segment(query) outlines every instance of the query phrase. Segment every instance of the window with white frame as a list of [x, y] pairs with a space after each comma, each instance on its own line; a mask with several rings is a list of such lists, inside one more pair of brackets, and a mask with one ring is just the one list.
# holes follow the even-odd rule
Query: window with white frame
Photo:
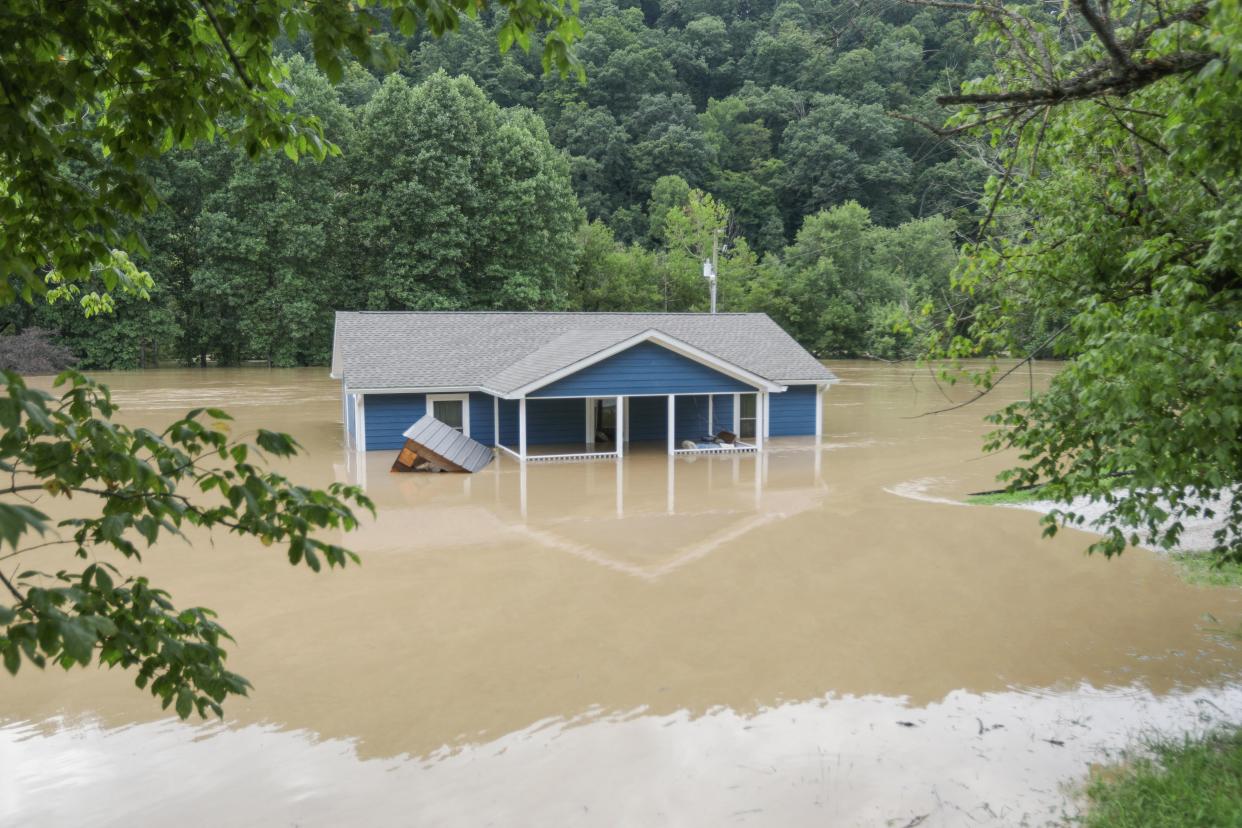
[[469, 408], [469, 394], [443, 394], [441, 395], [427, 395], [427, 412], [437, 419], [461, 432], [466, 436], [470, 437]]

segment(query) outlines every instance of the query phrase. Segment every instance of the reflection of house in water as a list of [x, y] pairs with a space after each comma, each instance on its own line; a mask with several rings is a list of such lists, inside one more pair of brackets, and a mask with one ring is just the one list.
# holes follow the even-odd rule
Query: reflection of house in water
[[362, 528], [362, 543], [371, 548], [417, 549], [425, 542], [441, 550], [447, 546], [494, 545], [518, 537], [636, 577], [655, 579], [708, 555], [772, 523], [812, 509], [822, 501], [827, 489], [821, 478], [822, 449], [817, 438], [789, 439], [763, 453], [674, 457], [656, 450], [632, 452], [623, 459], [588, 463], [526, 465], [503, 456], [478, 475], [391, 475], [386, 462], [367, 465], [365, 453], [346, 452], [339, 477], [363, 485], [378, 507], [378, 521]]

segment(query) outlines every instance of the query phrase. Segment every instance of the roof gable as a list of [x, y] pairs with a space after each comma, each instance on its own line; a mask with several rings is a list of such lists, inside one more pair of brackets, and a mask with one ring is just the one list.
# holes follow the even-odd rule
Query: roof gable
[[724, 393], [749, 392], [758, 389], [781, 391], [783, 387], [656, 332], [652, 331], [623, 341], [615, 346], [549, 375], [541, 380], [516, 390], [514, 395], [547, 396], [604, 396], [619, 394], [663, 393], [661, 389], [676, 386], [684, 393]]

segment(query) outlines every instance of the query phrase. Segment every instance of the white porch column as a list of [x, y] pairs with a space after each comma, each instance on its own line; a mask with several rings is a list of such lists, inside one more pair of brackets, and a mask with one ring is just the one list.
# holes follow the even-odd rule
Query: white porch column
[[760, 392], [756, 401], [756, 446], [759, 450], [763, 449], [765, 436], [767, 429], [767, 391]]
[[671, 394], [667, 396], [667, 452], [670, 456], [674, 454], [675, 446], [674, 438], [675, 420], [675, 396]]
[[499, 407], [499, 398], [494, 396], [493, 399], [493, 404], [494, 446], [499, 447], [500, 445]]
[[740, 423], [740, 403], [741, 395], [737, 393], [732, 395], [732, 404], [733, 420], [731, 430], [739, 440], [741, 436]]
[[818, 438], [822, 436], [823, 428], [823, 395], [826, 388], [816, 385], [816, 392], [815, 421], [815, 436]]
[[588, 397], [585, 399], [586, 445], [592, 450], [596, 442], [595, 435], [596, 431], [594, 399]]
[[765, 391], [761, 398], [763, 409], [762, 415], [763, 433], [765, 438], [770, 437], [770, 394]]
[[616, 396], [615, 421], [615, 445], [617, 457], [622, 458], [624, 453], [625, 425], [624, 396]]
[[526, 405], [526, 398], [522, 397], [519, 401], [519, 454], [524, 463], [527, 452], [527, 428]]
[[714, 395], [710, 394], [708, 396], [708, 424], [707, 431], [709, 435], [714, 436], [716, 432], [714, 426]]

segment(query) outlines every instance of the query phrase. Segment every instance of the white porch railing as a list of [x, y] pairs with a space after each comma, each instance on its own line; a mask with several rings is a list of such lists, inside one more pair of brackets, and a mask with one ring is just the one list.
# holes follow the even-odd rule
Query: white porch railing
[[693, 448], [674, 448], [673, 454], [678, 455], [717, 454], [752, 453], [759, 450], [755, 445], [739, 442], [732, 444], [724, 444], [716, 446], [697, 446]]
[[526, 462], [546, 462], [615, 459], [620, 455], [615, 451], [610, 452], [590, 452], [555, 454], [531, 454], [526, 457]]

